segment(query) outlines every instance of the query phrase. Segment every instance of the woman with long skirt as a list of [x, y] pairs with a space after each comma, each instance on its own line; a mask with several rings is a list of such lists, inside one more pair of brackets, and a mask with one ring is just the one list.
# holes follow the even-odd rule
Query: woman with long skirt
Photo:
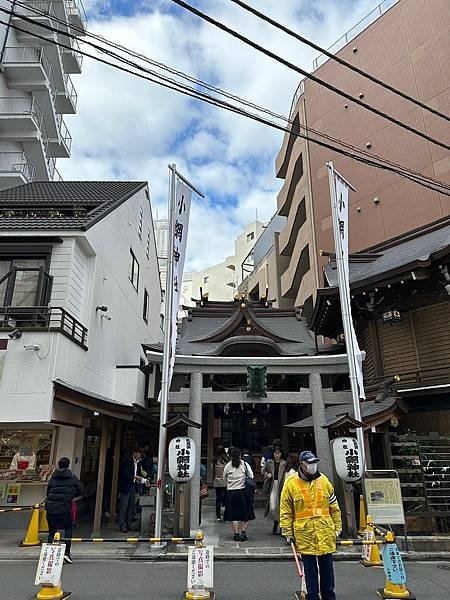
[[234, 447], [231, 452], [231, 461], [225, 466], [223, 475], [227, 489], [224, 520], [232, 523], [235, 542], [243, 542], [247, 541], [247, 530], [248, 522], [255, 519], [252, 503], [250, 497], [246, 492], [246, 488], [245, 483], [246, 477], [254, 478], [253, 472], [250, 466], [241, 459], [241, 453], [240, 449]]

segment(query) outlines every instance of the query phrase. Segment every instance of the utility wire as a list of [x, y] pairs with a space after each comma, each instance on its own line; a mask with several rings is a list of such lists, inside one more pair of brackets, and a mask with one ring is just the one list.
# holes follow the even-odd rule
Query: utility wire
[[364, 77], [388, 90], [393, 93], [429, 112], [450, 122], [450, 116], [440, 112], [432, 107], [409, 95], [370, 74], [318, 45], [265, 14], [249, 5], [241, 0], [230, 0], [230, 1], [292, 37], [320, 52], [332, 60]]
[[334, 86], [313, 74], [308, 72], [264, 47], [258, 44], [247, 37], [234, 30], [192, 6], [181, 0], [170, 0], [185, 9], [211, 24], [269, 57], [320, 85], [373, 113], [432, 143], [450, 151], [450, 146], [414, 128], [371, 105], [367, 104]]
[[[294, 127], [298, 127], [308, 132], [329, 140], [360, 154], [364, 155], [371, 159], [375, 158], [385, 163], [403, 170], [425, 181], [450, 189], [450, 185], [438, 180], [429, 177], [377, 155], [366, 151], [348, 143], [306, 126], [300, 123], [296, 123], [285, 116], [274, 112], [214, 86], [154, 60], [142, 54], [138, 53], [96, 34], [93, 34], [71, 24], [53, 15], [17, 1], [16, 4], [43, 16], [47, 16], [63, 25], [74, 29], [107, 45], [121, 50], [126, 53], [141, 59], [164, 70], [174, 73], [178, 76], [215, 92], [264, 113], [289, 123]], [[176, 85], [182, 85], [177, 81], [171, 78], [167, 78], [152, 70], [146, 69], [134, 62], [130, 61], [115, 53], [109, 53], [118, 60]], [[26, 20], [38, 25], [42, 28], [61, 34], [66, 37], [78, 40], [77, 36], [66, 32], [62, 33], [59, 29], [40, 23], [22, 15], [20, 16]], [[91, 46], [101, 53], [108, 53], [104, 48], [83, 39], [82, 42]], [[194, 88], [187, 86], [186, 89], [196, 92]], [[8, 13], [10, 11], [2, 10]], [[15, 15], [18, 13], [10, 13]]]
[[[213, 98], [199, 91], [190, 89], [180, 84], [170, 84], [136, 72], [124, 67], [83, 51], [77, 50], [82, 55], [89, 58], [140, 78], [149, 81], [163, 87], [176, 91], [185, 95], [240, 115], [269, 126], [280, 131], [287, 132], [295, 136], [309, 141], [327, 149], [367, 165], [392, 172], [424, 187], [441, 193], [450, 197], [450, 193], [446, 192], [439, 188], [438, 182], [428, 183], [423, 180], [422, 176], [418, 177], [407, 173], [402, 170], [386, 165], [381, 164], [376, 161], [357, 156], [352, 152], [345, 151], [332, 145], [292, 130], [260, 116], [249, 112], [218, 99]], [[57, 46], [73, 51], [73, 47], [69, 45], [45, 37], [35, 33], [32, 35], [46, 43], [51, 43]], [[29, 31], [11, 23], [8, 23], [14, 29], [29, 34]], [[6, 21], [0, 20], [0, 24], [9, 25]], [[9, 12], [2, 9], [0, 8], [0, 11]], [[109, 54], [104, 49], [104, 53]]]

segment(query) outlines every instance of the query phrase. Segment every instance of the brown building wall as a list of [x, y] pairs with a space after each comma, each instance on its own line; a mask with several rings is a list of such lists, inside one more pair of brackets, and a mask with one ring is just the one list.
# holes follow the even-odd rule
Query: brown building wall
[[[318, 255], [320, 250], [333, 250], [333, 242], [328, 177], [326, 161], [333, 160], [336, 169], [352, 183], [358, 191], [350, 195], [350, 252], [360, 251], [450, 214], [450, 198], [419, 186], [388, 172], [366, 166], [309, 143], [307, 153], [302, 139], [290, 144], [287, 134], [277, 160], [277, 174], [286, 178], [284, 194], [292, 176], [291, 160], [296, 160], [301, 146], [304, 154], [304, 174], [298, 186], [298, 194], [306, 194], [308, 218], [313, 220], [302, 227], [308, 230], [311, 269], [317, 269], [319, 286], [323, 285], [322, 267], [326, 260]], [[412, 96], [450, 115], [450, 0], [401, 0], [396, 5], [341, 50], [339, 56]], [[366, 144], [371, 143], [370, 152], [443, 181], [450, 182], [450, 157], [449, 152], [348, 101], [309, 80], [304, 81], [304, 90], [291, 117], [299, 115], [301, 123], [366, 150]], [[450, 128], [448, 123], [328, 59], [314, 74], [356, 97], [363, 93], [363, 101], [450, 145]], [[314, 289], [317, 276], [305, 280], [294, 303], [301, 304]], [[294, 224], [295, 213], [293, 209], [288, 216], [287, 231], [281, 234], [280, 239], [288, 239]], [[293, 198], [292, 207], [296, 206], [301, 198]]]

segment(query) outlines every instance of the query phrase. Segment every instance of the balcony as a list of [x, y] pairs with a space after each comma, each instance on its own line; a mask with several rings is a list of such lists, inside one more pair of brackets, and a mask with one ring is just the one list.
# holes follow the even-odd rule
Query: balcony
[[[12, 25], [27, 31], [22, 31], [16, 30], [16, 37], [19, 43], [46, 43], [35, 36], [36, 34], [50, 40], [55, 38], [55, 34], [44, 27], [57, 27], [57, 22], [53, 19], [56, 15], [52, 1], [46, 0], [39, 0], [27, 2], [26, 6], [18, 4], [14, 5], [14, 12], [20, 15], [12, 17]], [[33, 23], [23, 18], [23, 16], [33, 20]]]
[[70, 157], [71, 147], [72, 141], [72, 137], [61, 115], [57, 115], [58, 130], [58, 134], [56, 138], [49, 138], [48, 143], [50, 153], [52, 157], [57, 158], [66, 158]]
[[8, 306], [4, 307], [0, 307], [0, 332], [2, 329], [7, 331], [17, 329], [21, 331], [27, 331], [56, 332], [60, 333], [85, 350], [88, 350], [87, 341], [88, 329], [84, 326], [67, 311], [61, 307], [38, 306], [24, 307], [17, 307]]
[[52, 67], [49, 59], [43, 48], [37, 47], [23, 47], [6, 47], [4, 51], [2, 62], [3, 70], [8, 82], [8, 88], [22, 89], [27, 91], [36, 90], [41, 90], [50, 87]]
[[71, 32], [75, 35], [85, 35], [86, 28], [87, 24], [87, 18], [85, 10], [83, 5], [82, 0], [65, 0], [64, 3], [67, 16], [67, 20], [71, 26]]
[[64, 78], [64, 91], [60, 92], [58, 91], [56, 95], [56, 108], [58, 113], [67, 114], [76, 114], [77, 98], [77, 93], [75, 89], [74, 85], [69, 75], [65, 73]]
[[80, 51], [80, 46], [78, 41], [64, 36], [62, 40], [64, 44], [73, 46], [70, 50], [66, 48], [61, 48], [63, 54], [61, 55], [64, 68], [65, 72], [72, 74], [80, 74], [82, 70], [83, 56]]
[[35, 168], [24, 152], [0, 152], [0, 189], [5, 189], [32, 182], [35, 178]]

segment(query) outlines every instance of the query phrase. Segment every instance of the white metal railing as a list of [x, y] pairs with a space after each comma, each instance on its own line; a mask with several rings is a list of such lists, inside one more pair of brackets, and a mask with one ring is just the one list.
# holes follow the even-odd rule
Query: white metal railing
[[62, 140], [64, 144], [70, 153], [72, 141], [72, 137], [61, 114], [57, 114], [57, 120], [59, 128], [59, 132]]
[[[380, 4], [343, 35], [326, 50], [330, 53], [335, 54], [351, 41], [365, 29], [396, 4], [400, 0], [384, 0]], [[291, 115], [300, 97], [304, 92], [304, 84], [306, 77], [300, 81], [300, 82], [293, 97], [290, 114]], [[313, 72], [328, 60], [330, 59], [326, 54], [321, 54], [313, 60]]]
[[71, 100], [71, 101], [73, 105], [75, 109], [77, 105], [77, 93], [73, 84], [72, 80], [68, 74], [64, 74], [64, 79], [66, 94]]
[[60, 173], [56, 167], [55, 166], [53, 177], [53, 181], [58, 182], [63, 181], [63, 179]]
[[44, 49], [39, 47], [28, 47], [23, 46], [19, 47], [6, 47], [3, 54], [2, 62], [4, 65], [13, 64], [41, 64], [42, 68], [50, 81], [52, 77], [52, 65]]
[[83, 24], [83, 27], [86, 28], [87, 21], [87, 17], [82, 0], [65, 0], [65, 6], [68, 16], [73, 15], [78, 16]]
[[[15, 12], [28, 17], [32, 17], [33, 19], [41, 17], [46, 16], [56, 17], [56, 12], [53, 5], [53, 2], [49, 0], [38, 0], [34, 1], [28, 1], [26, 6], [17, 4], [14, 8]], [[39, 13], [46, 13], [44, 15]]]
[[[400, 0], [384, 0], [380, 4], [349, 30], [327, 49], [330, 53], [335, 54], [381, 16]], [[315, 70], [329, 59], [325, 54], [320, 54], [313, 62], [313, 70]]]
[[0, 173], [20, 173], [23, 175], [27, 182], [33, 181], [35, 177], [35, 168], [24, 152], [0, 152]]

